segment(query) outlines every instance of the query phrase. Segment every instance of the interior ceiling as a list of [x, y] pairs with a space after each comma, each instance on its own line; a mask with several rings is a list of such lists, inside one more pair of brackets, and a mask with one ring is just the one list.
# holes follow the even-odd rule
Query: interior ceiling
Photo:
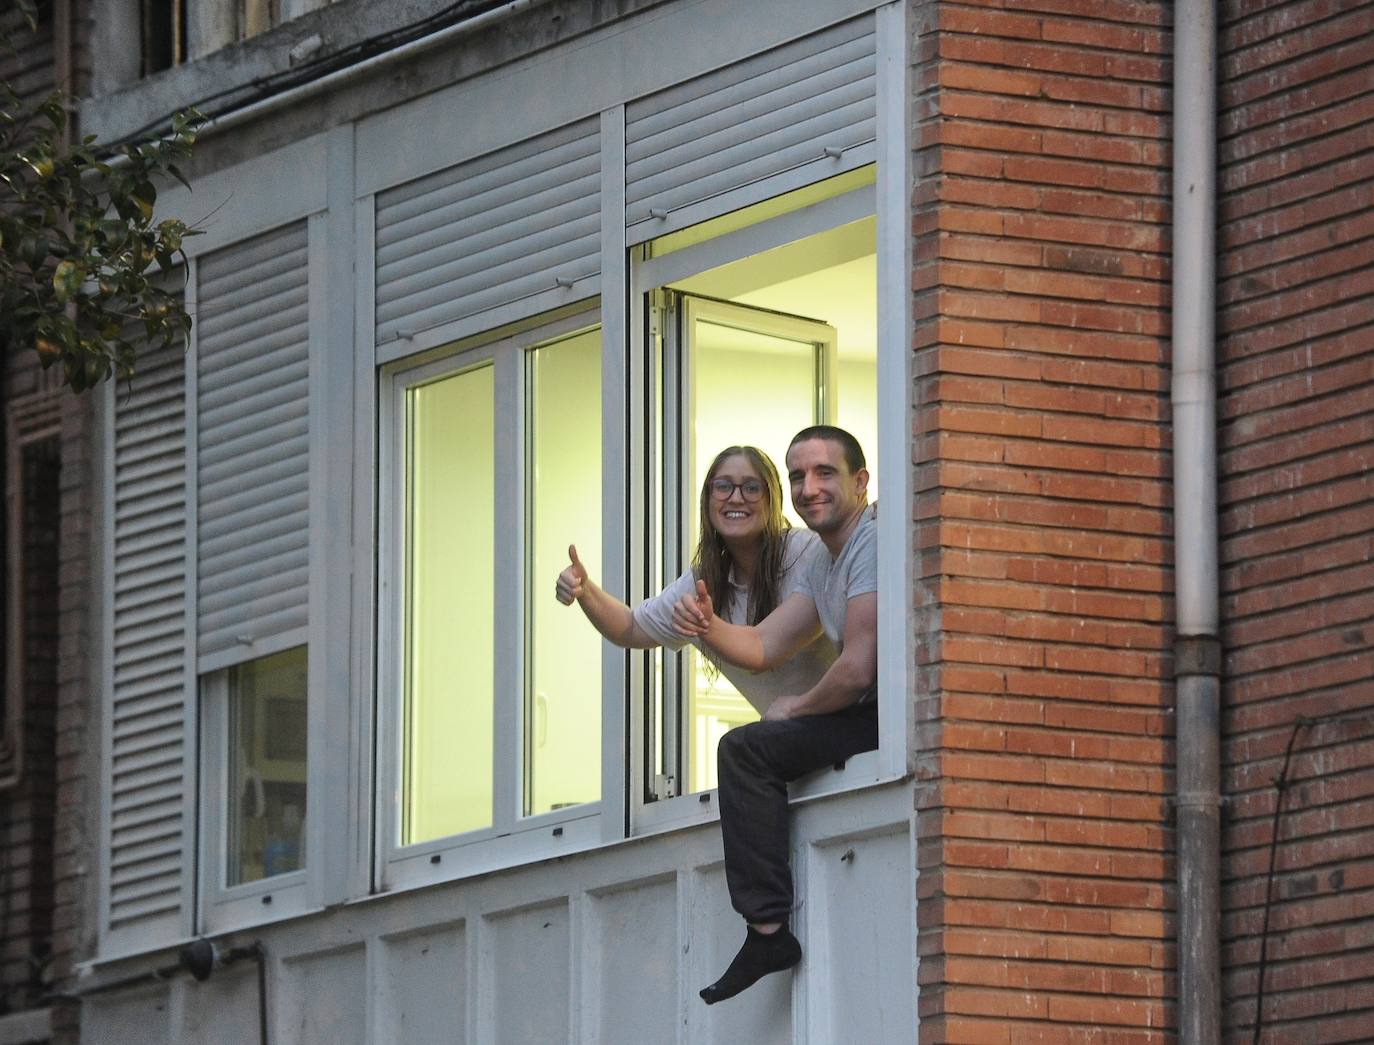
[[838, 328], [838, 352], [842, 358], [871, 359], [876, 357], [876, 282], [875, 223], [872, 217], [733, 262], [674, 284], [675, 289], [819, 320]]

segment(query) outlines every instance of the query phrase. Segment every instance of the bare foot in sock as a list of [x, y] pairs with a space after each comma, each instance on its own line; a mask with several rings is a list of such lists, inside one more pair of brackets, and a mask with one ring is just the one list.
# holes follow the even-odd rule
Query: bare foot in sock
[[763, 934], [748, 926], [745, 942], [720, 979], [699, 992], [701, 998], [709, 1005], [731, 998], [749, 987], [765, 975], [787, 969], [797, 964], [802, 956], [801, 945], [785, 926], [770, 934]]

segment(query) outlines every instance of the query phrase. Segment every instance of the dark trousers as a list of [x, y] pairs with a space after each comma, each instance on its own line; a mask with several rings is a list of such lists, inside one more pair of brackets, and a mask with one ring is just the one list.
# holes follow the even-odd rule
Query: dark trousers
[[723, 735], [718, 748], [719, 802], [727, 882], [734, 909], [752, 924], [788, 922], [793, 902], [793, 885], [789, 862], [788, 782], [878, 746], [878, 721], [876, 701], [828, 714], [777, 721], [759, 721], [736, 728]]

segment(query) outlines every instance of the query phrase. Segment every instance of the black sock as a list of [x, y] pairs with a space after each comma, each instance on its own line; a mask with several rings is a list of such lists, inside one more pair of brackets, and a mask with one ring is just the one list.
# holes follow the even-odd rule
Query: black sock
[[770, 934], [763, 934], [749, 926], [745, 942], [721, 978], [698, 993], [708, 1005], [736, 996], [765, 975], [792, 967], [800, 961], [802, 954], [801, 945], [785, 926]]

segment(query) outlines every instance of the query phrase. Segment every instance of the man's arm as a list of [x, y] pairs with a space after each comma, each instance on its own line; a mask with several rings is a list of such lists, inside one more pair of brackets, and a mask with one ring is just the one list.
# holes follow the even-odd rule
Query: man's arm
[[855, 703], [877, 683], [876, 647], [877, 593], [869, 592], [851, 597], [847, 603], [842, 653], [811, 689], [802, 695], [778, 697], [768, 708], [763, 718], [774, 720], [836, 712]]
[[782, 601], [764, 620], [753, 626], [732, 624], [714, 614], [711, 600], [702, 581], [698, 581], [696, 593], [679, 601], [673, 612], [674, 628], [684, 635], [698, 637], [724, 660], [754, 672], [767, 671], [785, 662], [817, 637], [821, 629], [814, 602], [810, 596], [800, 592], [794, 592]]
[[660, 644], [639, 626], [628, 606], [596, 585], [589, 577], [577, 554], [575, 546], [569, 545], [570, 564], [559, 576], [556, 587], [556, 595], [559, 601], [566, 605], [577, 602], [587, 618], [600, 633], [611, 642], [624, 648], [641, 649], [655, 648]]

